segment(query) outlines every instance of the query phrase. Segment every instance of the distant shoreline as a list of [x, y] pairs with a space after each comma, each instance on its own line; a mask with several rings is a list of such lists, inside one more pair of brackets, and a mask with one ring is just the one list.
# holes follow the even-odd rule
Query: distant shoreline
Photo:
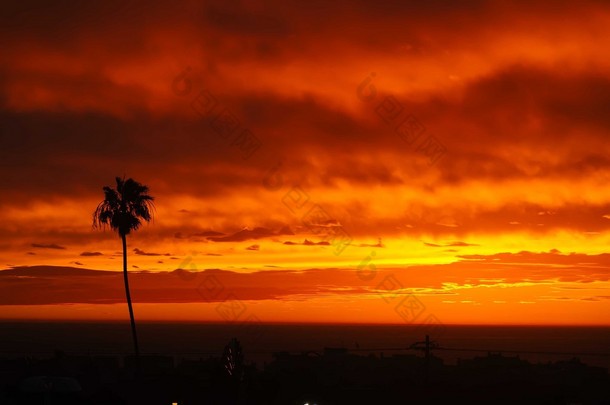
[[[546, 324], [542, 325], [536, 324], [453, 324], [447, 323], [443, 325], [448, 327], [473, 328], [589, 328], [610, 329], [610, 324]], [[364, 327], [368, 326], [373, 327], [404, 327], [409, 328], [426, 326], [425, 324], [415, 323], [408, 324], [402, 323], [349, 323], [327, 322], [260, 322], [260, 325], [273, 326], [350, 326]], [[8, 324], [12, 323], [17, 324], [29, 323], [44, 324], [122, 324], [129, 321], [128, 319], [123, 320], [117, 319], [105, 319], [99, 320], [85, 319], [8, 319], [0, 319], [0, 324]], [[207, 325], [230, 326], [235, 324], [229, 322], [209, 321], [181, 320], [139, 320], [137, 324], [174, 324], [197, 325]]]

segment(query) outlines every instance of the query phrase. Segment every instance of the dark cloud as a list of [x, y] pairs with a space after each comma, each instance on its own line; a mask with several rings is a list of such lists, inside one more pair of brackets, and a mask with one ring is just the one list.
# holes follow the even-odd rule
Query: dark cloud
[[67, 248], [56, 244], [48, 244], [32, 243], [31, 246], [35, 248], [45, 249], [49, 249], [64, 250]]
[[[173, 177], [173, 186], [203, 197], [234, 187], [260, 185], [268, 167], [269, 157], [290, 156], [290, 164], [284, 162], [284, 176], [291, 178], [303, 177], [295, 169], [306, 171], [312, 164], [299, 150], [311, 150], [328, 159], [324, 166], [318, 168], [322, 185], [333, 186], [340, 181], [369, 184], [399, 185], [405, 183], [396, 162], [378, 159], [363, 162], [360, 150], [373, 155], [418, 156], [417, 152], [402, 142], [393, 130], [378, 119], [376, 123], [312, 100], [296, 100], [270, 94], [262, 95], [245, 94], [229, 102], [241, 118], [255, 123], [248, 126], [265, 134], [263, 159], [248, 162], [252, 169], [247, 172], [230, 170], [244, 165], [243, 159], [228, 148], [210, 148], [210, 140], [215, 136], [207, 121], [190, 121], [182, 117], [164, 117], [142, 116], [140, 120], [116, 118], [100, 113], [3, 112], [5, 135], [0, 138], [5, 166], [0, 168], [30, 179], [27, 183], [20, 181], [20, 176], [2, 176], [4, 188], [29, 193], [34, 187], [41, 193], [94, 193], [95, 189], [86, 185], [108, 182], [108, 174], [97, 167], [84, 167], [74, 170], [78, 162], [53, 160], [51, 156], [72, 154], [114, 164], [122, 158], [136, 154], [144, 158], [131, 166], [154, 177]], [[530, 175], [519, 162], [500, 155], [505, 145], [519, 145], [542, 150], [552, 142], [560, 146], [572, 141], [574, 132], [586, 132], [581, 145], [601, 142], [609, 123], [607, 106], [610, 99], [610, 79], [598, 74], [571, 76], [532, 67], [520, 66], [492, 74], [468, 85], [459, 103], [435, 98], [421, 102], [405, 101], [405, 109], [417, 111], [421, 121], [434, 123], [438, 134], [452, 154], [450, 159], [443, 159], [441, 177], [435, 182], [452, 184], [479, 179], [506, 180], [513, 178], [526, 178]], [[579, 177], [610, 166], [605, 156], [583, 148], [555, 161], [539, 161], [538, 175], [547, 178], [559, 176]], [[200, 183], [178, 175], [184, 168], [176, 162], [196, 164], [202, 161], [226, 165], [226, 171], [199, 172]], [[290, 139], [281, 136], [278, 126], [284, 128], [299, 128], [299, 135]], [[534, 117], [544, 124], [544, 132], [530, 128], [530, 122]], [[53, 180], [59, 176], [67, 180], [58, 184]], [[48, 137], [48, 133], [62, 133], [61, 137]], [[502, 134], [491, 141], [489, 133]], [[179, 135], [170, 137], [177, 127]], [[137, 96], [134, 104], [146, 97]]]
[[52, 266], [20, 266], [0, 271], [0, 275], [3, 277], [16, 277], [20, 276], [35, 277], [66, 277], [66, 278], [78, 276], [112, 276], [113, 272], [98, 270], [82, 269], [70, 267]]
[[169, 253], [162, 253], [146, 252], [137, 248], [134, 248], [133, 250], [136, 255], [149, 256], [171, 256], [171, 254]]
[[103, 253], [99, 252], [89, 252], [85, 251], [87, 252], [83, 252], [79, 255], [82, 256], [92, 257], [97, 256], [103, 256]]
[[311, 246], [329, 246], [331, 242], [325, 241], [314, 242], [307, 239], [306, 239], [302, 242], [284, 241], [283, 244], [286, 245], [292, 245]]

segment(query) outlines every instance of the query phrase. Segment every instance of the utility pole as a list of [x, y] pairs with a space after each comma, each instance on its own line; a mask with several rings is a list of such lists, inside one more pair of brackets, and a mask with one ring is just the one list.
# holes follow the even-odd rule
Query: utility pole
[[434, 341], [431, 341], [429, 335], [425, 335], [425, 341], [416, 342], [411, 344], [410, 348], [414, 350], [424, 351], [424, 368], [425, 366], [424, 381], [427, 386], [429, 381], [429, 377], [431, 356], [431, 351], [439, 347], [438, 343]]
[[429, 381], [429, 377], [430, 359], [430, 340], [429, 335], [426, 335], [425, 346], [425, 384], [427, 385]]

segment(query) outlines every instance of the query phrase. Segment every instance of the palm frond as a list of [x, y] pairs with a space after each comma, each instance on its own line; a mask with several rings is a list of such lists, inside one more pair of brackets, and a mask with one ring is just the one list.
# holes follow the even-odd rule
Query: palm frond
[[139, 229], [143, 221], [148, 222], [152, 220], [154, 215], [154, 197], [148, 195], [149, 188], [141, 184], [130, 178], [126, 180], [118, 177], [116, 179], [116, 190], [108, 186], [103, 188], [104, 194], [104, 199], [97, 207], [93, 214], [93, 228], [104, 228], [107, 226], [113, 230], [118, 231], [119, 235], [126, 235], [133, 231]]

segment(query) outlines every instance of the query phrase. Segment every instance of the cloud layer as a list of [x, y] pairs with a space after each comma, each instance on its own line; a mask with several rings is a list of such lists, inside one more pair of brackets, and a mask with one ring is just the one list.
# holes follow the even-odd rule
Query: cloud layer
[[[284, 270], [333, 267], [352, 269], [370, 249], [387, 266], [451, 263], [468, 258], [472, 270], [481, 264], [475, 259], [505, 252], [562, 250], [595, 257], [604, 250], [610, 235], [610, 144], [610, 51], [599, 42], [610, 33], [610, 6], [602, 1], [586, 1], [575, 4], [545, 0], [527, 5], [500, 1], [374, 3], [369, 1], [228, 3], [111, 1], [100, 4], [31, 1], [5, 1], [0, 7], [0, 199], [0, 252], [6, 266], [65, 265], [76, 262], [85, 267], [117, 270], [120, 246], [112, 233], [91, 232], [91, 214], [102, 196], [101, 188], [124, 174], [148, 185], [157, 201], [157, 221], [134, 236], [132, 266], [153, 271], [170, 271], [193, 255], [206, 256], [209, 266], [237, 273], [276, 266]], [[287, 291], [273, 290], [283, 282], [277, 279], [268, 290], [285, 298]], [[548, 272], [565, 277], [554, 264]], [[115, 290], [104, 299], [120, 299]]]

